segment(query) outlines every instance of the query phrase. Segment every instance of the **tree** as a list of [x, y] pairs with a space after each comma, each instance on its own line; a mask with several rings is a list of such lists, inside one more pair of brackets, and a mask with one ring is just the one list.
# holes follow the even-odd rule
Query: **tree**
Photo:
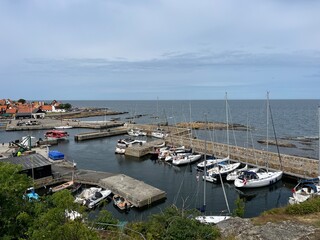
[[[148, 239], [211, 239], [215, 239], [219, 237], [219, 232], [216, 227], [202, 224], [193, 218], [200, 213], [195, 210], [181, 210], [174, 206], [166, 208], [162, 213], [152, 215], [147, 222], [139, 222], [127, 224], [129, 228], [144, 235]], [[134, 238], [133, 232], [126, 231], [126, 233]]]
[[17, 219], [21, 218], [21, 213], [29, 209], [30, 203], [24, 200], [23, 197], [24, 193], [29, 186], [31, 186], [31, 179], [24, 174], [19, 173], [23, 168], [20, 166], [7, 163], [0, 163], [0, 227], [0, 236], [8, 237], [8, 239], [18, 237], [20, 233], [20, 225], [15, 223]]
[[26, 100], [24, 99], [19, 99], [17, 102], [24, 104], [26, 103]]

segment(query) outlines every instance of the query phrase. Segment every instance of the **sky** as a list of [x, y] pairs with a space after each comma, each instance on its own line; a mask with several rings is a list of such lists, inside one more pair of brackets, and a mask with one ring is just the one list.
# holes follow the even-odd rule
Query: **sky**
[[268, 90], [272, 99], [319, 99], [320, 83], [320, 1], [311, 0], [156, 0], [32, 0], [0, 0], [0, 98], [20, 99], [109, 100], [172, 100], [223, 99], [227, 91], [229, 99], [264, 99]]

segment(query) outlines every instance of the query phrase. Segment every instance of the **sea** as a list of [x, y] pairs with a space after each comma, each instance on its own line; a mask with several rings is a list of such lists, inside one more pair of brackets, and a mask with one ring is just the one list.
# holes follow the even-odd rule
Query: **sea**
[[[292, 143], [295, 147], [279, 147], [280, 153], [294, 155], [314, 159], [319, 159], [319, 144], [318, 140], [319, 132], [319, 100], [269, 100], [270, 110], [267, 114], [267, 100], [191, 100], [115, 101], [108, 100], [102, 101], [80, 101], [60, 100], [64, 103], [69, 103], [76, 108], [90, 107], [107, 109], [127, 113], [119, 115], [110, 115], [80, 119], [86, 121], [107, 121], [115, 117], [119, 117], [121, 121], [133, 121], [137, 123], [144, 123], [155, 124], [163, 122], [167, 122], [172, 125], [182, 122], [189, 122], [200, 121], [232, 123], [247, 126], [247, 130], [237, 131], [229, 129], [229, 139], [226, 130], [193, 130], [193, 137], [217, 142], [226, 143], [239, 146], [278, 152], [277, 147], [259, 144], [257, 140], [276, 139]], [[106, 203], [91, 212], [89, 216], [96, 216], [102, 208], [110, 211], [115, 217], [122, 221], [146, 220], [151, 214], [159, 213], [169, 206], [174, 205], [180, 208], [190, 209], [199, 208], [206, 204], [206, 214], [218, 215], [233, 212], [236, 208], [236, 199], [241, 198], [245, 204], [245, 212], [244, 217], [254, 217], [269, 209], [287, 205], [289, 198], [292, 194], [291, 189], [297, 183], [284, 179], [271, 186], [243, 191], [236, 189], [232, 183], [215, 184], [202, 181], [202, 175], [196, 169], [196, 164], [178, 167], [159, 161], [151, 160], [149, 156], [137, 158], [114, 154], [117, 140], [125, 136], [117, 136], [78, 142], [74, 141], [74, 135], [84, 132], [94, 131], [92, 129], [67, 129], [70, 135], [69, 140], [50, 147], [50, 150], [57, 150], [65, 154], [68, 160], [76, 162], [78, 168], [125, 174], [165, 191], [167, 195], [166, 199], [143, 209], [132, 208], [128, 213], [120, 212], [110, 203]], [[27, 135], [42, 139], [46, 130], [7, 132], [0, 128], [0, 143], [13, 141]], [[145, 140], [152, 141], [151, 137]]]

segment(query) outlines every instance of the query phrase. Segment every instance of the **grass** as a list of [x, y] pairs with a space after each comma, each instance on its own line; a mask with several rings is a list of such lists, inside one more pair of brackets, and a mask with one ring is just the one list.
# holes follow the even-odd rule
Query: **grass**
[[314, 197], [300, 204], [289, 205], [285, 207], [281, 208], [277, 208], [273, 209], [263, 212], [260, 216], [253, 219], [253, 223], [257, 225], [262, 225], [268, 222], [275, 222], [291, 220], [292, 221], [298, 221], [298, 222], [311, 224], [317, 227], [320, 227], [320, 197]]

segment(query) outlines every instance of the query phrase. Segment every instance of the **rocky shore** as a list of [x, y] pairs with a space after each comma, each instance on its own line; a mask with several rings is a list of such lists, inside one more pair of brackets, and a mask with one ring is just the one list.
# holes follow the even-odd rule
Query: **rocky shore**
[[251, 240], [293, 240], [315, 240], [320, 239], [320, 228], [309, 222], [292, 218], [293, 219], [287, 220], [277, 221], [257, 223], [254, 219], [245, 219], [236, 217], [222, 222], [217, 225], [221, 232], [221, 239]]
[[231, 131], [231, 129], [234, 130], [245, 131], [247, 130], [247, 126], [239, 124], [228, 124], [220, 122], [211, 122], [205, 123], [207, 122], [196, 121], [198, 122], [181, 122], [176, 124], [177, 127], [188, 128], [196, 129], [200, 129], [205, 130], [205, 129], [216, 130], [226, 130], [228, 126]]

